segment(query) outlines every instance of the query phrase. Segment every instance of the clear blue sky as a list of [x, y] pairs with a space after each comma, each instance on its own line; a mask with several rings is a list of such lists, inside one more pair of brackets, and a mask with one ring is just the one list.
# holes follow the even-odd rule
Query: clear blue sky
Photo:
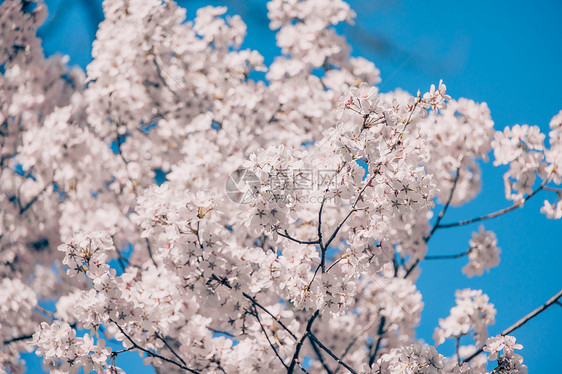
[[[400, 87], [414, 94], [419, 88], [423, 91], [440, 79], [444, 80], [452, 97], [465, 97], [488, 103], [497, 129], [524, 123], [540, 126], [543, 132], [548, 132], [549, 119], [562, 109], [562, 21], [562, 2], [541, 0], [528, 1], [427, 1], [360, 0], [349, 2], [358, 14], [356, 27], [340, 27], [353, 47], [353, 54], [369, 58], [380, 68], [382, 77], [381, 90], [388, 91]], [[468, 279], [460, 272], [467, 259], [422, 262], [422, 274], [418, 282], [425, 305], [417, 335], [432, 344], [432, 334], [439, 318], [446, 317], [454, 303], [454, 290], [464, 288], [484, 289], [498, 310], [495, 326], [489, 328], [490, 335], [495, 335], [544, 302], [562, 287], [562, 221], [547, 220], [539, 211], [544, 195], [539, 195], [529, 201], [526, 208], [485, 223], [485, 227], [496, 232], [502, 252], [500, 265], [484, 276]], [[50, 10], [49, 25], [41, 31], [45, 37], [44, 46], [47, 54], [61, 53], [70, 55], [70, 63], [85, 67], [91, 59], [90, 52], [94, 34], [90, 16], [99, 6], [98, 0], [46, 0]], [[562, 347], [562, 307], [554, 306], [513, 334], [525, 347], [521, 353], [531, 372], [559, 372], [557, 358]], [[188, 9], [188, 17], [193, 17], [196, 9], [203, 5], [231, 5], [230, 13], [241, 14], [248, 25], [249, 36], [244, 46], [259, 50], [269, 63], [278, 52], [273, 34], [267, 27], [265, 0], [215, 1], [178, 1]], [[506, 169], [483, 165], [483, 190], [479, 197], [462, 208], [450, 209], [443, 222], [450, 222], [482, 215], [511, 205], [504, 199], [502, 174]], [[465, 250], [472, 231], [478, 230], [478, 224], [438, 231], [430, 243], [429, 254], [456, 253]], [[118, 361], [119, 365], [130, 372], [151, 373], [153, 369], [143, 368], [137, 354], [131, 354]], [[438, 348], [443, 354], [451, 354], [454, 347], [446, 344]], [[31, 358], [30, 372], [40, 371], [38, 361]]]

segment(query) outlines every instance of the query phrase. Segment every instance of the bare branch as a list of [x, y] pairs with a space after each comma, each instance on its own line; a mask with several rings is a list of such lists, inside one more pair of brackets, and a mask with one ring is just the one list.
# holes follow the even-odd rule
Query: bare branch
[[152, 250], [150, 242], [148, 238], [145, 238], [147, 246], [147, 251], [150, 258], [153, 264], [157, 269], [158, 267], [158, 266], [153, 256]]
[[556, 188], [545, 186], [543, 186], [543, 188], [545, 191], [554, 192], [558, 194], [561, 194], [562, 192], [562, 188]]
[[457, 359], [457, 363], [460, 367], [461, 364], [460, 355], [459, 356], [460, 340], [462, 335], [458, 336], [457, 335], [455, 346], [456, 353]]
[[453, 223], [441, 224], [436, 227], [438, 228], [447, 228], [461, 226], [477, 222], [494, 218], [510, 212], [518, 208], [522, 207], [525, 202], [526, 202], [540, 191], [544, 189], [544, 183], [540, 186], [524, 199], [523, 204], [514, 204], [511, 206], [489, 214], [471, 219], [466, 220]]
[[470, 249], [464, 252], [456, 254], [450, 255], [440, 255], [426, 256], [425, 255], [424, 260], [433, 260], [450, 259], [454, 259], [463, 257], [469, 254], [470, 254], [473, 249], [474, 248], [470, 248]]
[[33, 337], [33, 334], [28, 334], [30, 335], [25, 335], [13, 338], [3, 341], [3, 345], [8, 345], [12, 343], [13, 343], [30, 339]]
[[404, 276], [404, 280], [405, 279], [409, 276], [419, 263], [420, 261], [420, 259], [417, 259], [414, 263], [406, 272]]
[[305, 241], [297, 239], [294, 238], [290, 236], [287, 230], [284, 230], [285, 233], [282, 233], [278, 231], [277, 234], [283, 237], [295, 242], [299, 244], [307, 245], [312, 244], [319, 244], [319, 242], [318, 240], [310, 241]]

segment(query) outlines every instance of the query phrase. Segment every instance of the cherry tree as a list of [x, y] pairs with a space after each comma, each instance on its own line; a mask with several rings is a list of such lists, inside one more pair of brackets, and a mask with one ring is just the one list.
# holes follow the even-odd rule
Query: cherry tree
[[[48, 12], [41, 1], [5, 0], [0, 6], [0, 364], [2, 372], [18, 373], [26, 370], [19, 353], [35, 351], [50, 372], [122, 372], [118, 364], [121, 353], [134, 350], [160, 373], [283, 373], [527, 373], [513, 331], [560, 300], [562, 291], [494, 338], [488, 335], [488, 326], [495, 322], [496, 308], [482, 290], [462, 289], [455, 293], [456, 304], [435, 329], [434, 342], [423, 342], [415, 336], [424, 302], [415, 284], [424, 261], [464, 257], [466, 277], [478, 276], [501, 262], [496, 235], [481, 225], [458, 255], [427, 255], [429, 242], [436, 231], [481, 222], [524, 208], [527, 201], [539, 194], [545, 199], [541, 212], [553, 220], [562, 218], [562, 111], [551, 120], [548, 142], [537, 126], [517, 125], [496, 132], [487, 104], [449, 97], [442, 81], [413, 96], [402, 90], [379, 93], [379, 71], [371, 61], [350, 55], [350, 47], [333, 26], [353, 20], [355, 13], [342, 0], [273, 0], [268, 3], [268, 16], [282, 54], [268, 67], [258, 51], [241, 49], [247, 27], [239, 16], [227, 16], [225, 7], [204, 7], [188, 22], [185, 10], [168, 0], [104, 0], [104, 13], [86, 72], [68, 67], [65, 57], [45, 57], [36, 32]], [[459, 222], [446, 222], [447, 208], [467, 203], [479, 193], [481, 181], [480, 163], [493, 153], [493, 165], [509, 165], [504, 177], [506, 199], [513, 204], [502, 210]], [[448, 340], [455, 342], [456, 352], [448, 358], [437, 352], [440, 345]], [[40, 300], [54, 301], [56, 312], [42, 308]], [[167, 175], [163, 184], [155, 183], [156, 173]]]

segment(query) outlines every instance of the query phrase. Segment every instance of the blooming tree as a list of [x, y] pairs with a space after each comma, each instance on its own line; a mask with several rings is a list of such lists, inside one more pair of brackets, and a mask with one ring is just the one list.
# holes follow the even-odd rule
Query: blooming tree
[[[121, 353], [134, 350], [159, 372], [220, 373], [278, 372], [361, 373], [527, 373], [512, 332], [560, 299], [562, 291], [498, 336], [488, 337], [487, 327], [495, 321], [496, 309], [482, 290], [457, 290], [456, 305], [434, 331], [435, 346], [449, 340], [456, 342], [456, 354], [447, 358], [414, 336], [423, 305], [416, 283], [422, 261], [466, 257], [464, 272], [470, 278], [498, 265], [500, 252], [495, 234], [480, 227], [468, 243], [468, 249], [456, 255], [426, 255], [429, 241], [437, 230], [487, 220], [520, 208], [540, 191], [546, 198], [542, 212], [552, 219], [562, 218], [562, 111], [551, 120], [548, 144], [537, 126], [517, 125], [496, 133], [487, 104], [449, 97], [442, 82], [414, 96], [399, 90], [387, 93], [378, 92], [379, 71], [371, 61], [350, 55], [350, 48], [333, 26], [353, 20], [354, 12], [342, 0], [273, 0], [268, 3], [268, 16], [282, 54], [268, 67], [258, 51], [240, 49], [247, 28], [239, 16], [225, 16], [225, 7], [204, 7], [188, 22], [184, 10], [169, 0], [104, 0], [104, 22], [100, 23], [87, 72], [68, 68], [64, 57], [45, 58], [36, 31], [47, 16], [43, 2], [5, 0], [0, 6], [0, 362], [3, 372], [17, 373], [26, 370], [19, 353], [34, 350], [50, 372], [122, 372], [116, 362]], [[479, 194], [481, 173], [478, 164], [493, 150], [494, 165], [506, 165], [505, 196], [514, 204], [500, 211], [460, 222], [442, 223], [448, 207], [462, 205]], [[38, 300], [53, 300], [57, 311], [43, 309]], [[165, 183], [155, 183], [156, 173], [166, 174]], [[252, 79], [263, 71], [266, 79]]]

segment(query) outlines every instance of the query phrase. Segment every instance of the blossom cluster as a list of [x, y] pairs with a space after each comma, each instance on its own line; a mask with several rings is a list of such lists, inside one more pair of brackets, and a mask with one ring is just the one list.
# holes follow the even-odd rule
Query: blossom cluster
[[102, 372], [102, 367], [106, 362], [111, 351], [111, 348], [105, 346], [105, 340], [99, 339], [94, 345], [94, 339], [87, 334], [82, 337], [76, 337], [76, 331], [66, 322], [56, 321], [49, 325], [45, 322], [42, 323], [33, 338], [33, 343], [38, 346], [37, 350], [37, 354], [43, 356], [46, 363], [53, 363], [57, 361], [61, 361], [62, 365], [57, 365], [57, 369], [63, 372], [77, 372], [79, 368], [83, 368], [85, 372]]
[[[488, 327], [494, 323], [496, 310], [482, 290], [458, 290], [450, 316], [440, 320], [433, 336], [437, 347], [448, 339], [457, 340], [457, 353], [447, 358], [415, 336], [425, 302], [415, 284], [432, 238], [449, 206], [459, 206], [476, 197], [481, 187], [480, 165], [493, 149], [495, 165], [509, 165], [505, 175], [506, 197], [518, 207], [540, 191], [558, 200], [547, 200], [541, 210], [550, 218], [562, 218], [562, 111], [550, 122], [549, 147], [537, 126], [517, 125], [496, 133], [488, 106], [465, 98], [451, 99], [442, 80], [414, 96], [404, 91], [379, 92], [380, 72], [371, 61], [350, 55], [350, 47], [335, 27], [342, 22], [352, 22], [355, 14], [342, 0], [271, 0], [267, 6], [271, 30], [277, 30], [277, 43], [282, 53], [267, 67], [260, 52], [242, 48], [247, 29], [242, 19], [222, 7], [203, 7], [192, 18], [172, 0], [106, 0], [87, 72], [67, 67], [67, 57], [45, 57], [36, 30], [47, 17], [43, 1], [4, 0], [0, 8], [0, 372], [20, 373], [26, 370], [19, 353], [34, 350], [51, 372], [121, 372], [117, 365], [121, 352], [135, 351], [160, 372], [223, 373], [274, 372], [325, 372], [486, 374], [486, 356], [498, 362], [498, 371], [525, 372], [512, 337], [488, 338]], [[498, 240], [493, 232], [482, 229], [469, 240], [468, 260], [463, 272], [471, 278], [499, 264]], [[310, 172], [327, 172], [314, 183]], [[475, 337], [472, 345], [459, 344], [469, 336]], [[302, 182], [315, 188], [294, 188]]]
[[483, 350], [489, 353], [488, 358], [490, 360], [497, 360], [498, 366], [493, 370], [497, 372], [513, 374], [526, 374], [528, 371], [526, 366], [522, 364], [523, 358], [514, 352], [515, 349], [519, 350], [524, 347], [520, 344], [515, 343], [515, 337], [507, 335], [503, 336], [498, 334], [497, 336], [488, 338]]
[[483, 226], [480, 226], [479, 232], [473, 233], [472, 238], [469, 242], [470, 248], [468, 255], [469, 263], [463, 267], [462, 272], [466, 274], [469, 278], [475, 275], [482, 275], [484, 271], [489, 269], [498, 265], [500, 261], [499, 256], [501, 251], [497, 246], [497, 238], [493, 231], [485, 231]]
[[489, 303], [489, 298], [479, 290], [464, 289], [456, 292], [455, 296], [457, 305], [451, 308], [450, 316], [444, 319], [439, 319], [439, 327], [435, 328], [434, 339], [437, 345], [442, 344], [447, 338], [454, 338], [458, 339], [472, 331], [477, 345], [482, 346], [488, 337], [487, 327], [495, 322], [496, 311], [493, 304]]

